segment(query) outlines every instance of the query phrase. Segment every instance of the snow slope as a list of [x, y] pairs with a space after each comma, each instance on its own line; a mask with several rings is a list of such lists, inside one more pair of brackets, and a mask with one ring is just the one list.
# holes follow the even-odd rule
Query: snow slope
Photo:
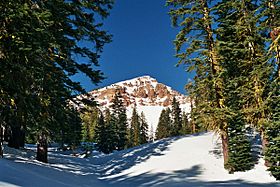
[[[165, 109], [168, 107], [160, 106], [142, 106], [140, 105], [136, 107], [136, 108], [139, 115], [143, 112], [148, 124], [148, 128], [149, 134], [153, 134], [154, 138], [160, 116], [161, 113], [163, 109]], [[188, 113], [190, 112], [190, 103], [186, 103], [188, 104], [183, 104], [180, 106], [182, 111]], [[132, 115], [133, 107], [127, 107], [127, 116], [130, 121]]]
[[[44, 164], [33, 160], [32, 154], [21, 154], [17, 157], [10, 157], [10, 154], [4, 154], [8, 159], [0, 159], [0, 186], [44, 186], [54, 186], [71, 187], [78, 186], [85, 187], [94, 186], [99, 187], [112, 186], [116, 187], [133, 186], [172, 186], [170, 187], [196, 186], [280, 186], [273, 177], [270, 176], [263, 164], [262, 158], [253, 170], [245, 172], [237, 172], [233, 174], [229, 174], [223, 168], [223, 159], [221, 155], [221, 147], [219, 139], [212, 133], [203, 133], [201, 134], [170, 138], [158, 141], [130, 149], [106, 155], [94, 152], [92, 157], [87, 159], [75, 157], [70, 154], [51, 150], [49, 156], [50, 164]], [[23, 150], [20, 152], [31, 152]]]

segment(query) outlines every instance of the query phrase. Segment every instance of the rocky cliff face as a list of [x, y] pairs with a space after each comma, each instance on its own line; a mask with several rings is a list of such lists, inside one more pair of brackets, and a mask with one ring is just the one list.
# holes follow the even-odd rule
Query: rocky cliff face
[[[89, 92], [90, 96], [90, 99], [94, 99], [98, 102], [101, 107], [108, 107], [111, 103], [111, 102], [117, 90], [120, 92], [124, 99], [124, 103], [127, 107], [140, 106], [162, 106], [164, 107], [171, 106], [171, 104], [173, 97], [176, 97], [177, 101], [179, 101], [181, 105], [189, 103], [188, 97], [178, 92], [171, 89], [170, 87], [158, 82], [157, 80], [149, 76], [143, 76], [139, 77], [133, 79], [120, 82], [111, 85], [106, 87]], [[78, 96], [79, 100], [80, 99], [86, 96]]]

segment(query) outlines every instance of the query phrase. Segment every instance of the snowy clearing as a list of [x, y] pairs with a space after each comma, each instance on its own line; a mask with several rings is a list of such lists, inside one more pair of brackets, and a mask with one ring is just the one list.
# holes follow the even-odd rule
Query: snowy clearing
[[[77, 186], [82, 187], [97, 186], [95, 187], [117, 186], [167, 186], [175, 187], [186, 186], [280, 186], [280, 184], [266, 171], [262, 158], [253, 170], [245, 172], [237, 172], [233, 174], [229, 174], [223, 167], [223, 159], [221, 153], [219, 139], [212, 133], [203, 133], [201, 134], [170, 138], [158, 141], [127, 150], [106, 155], [94, 152], [92, 158], [79, 158], [74, 156], [68, 152], [59, 152], [51, 149], [49, 153], [49, 164], [40, 163], [34, 160], [35, 153], [30, 150], [23, 150], [17, 151], [10, 149], [6, 149], [5, 159], [0, 159], [0, 186], [11, 187], [19, 186], [28, 187], [32, 186], [49, 187], [72, 187]], [[11, 156], [11, 152], [17, 156]]]

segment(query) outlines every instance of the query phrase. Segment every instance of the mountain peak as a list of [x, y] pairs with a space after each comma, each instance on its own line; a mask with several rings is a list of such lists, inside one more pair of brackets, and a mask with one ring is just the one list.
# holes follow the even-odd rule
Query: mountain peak
[[85, 106], [79, 101], [84, 98], [97, 101], [97, 102], [101, 108], [109, 107], [110, 106], [115, 95], [117, 91], [122, 95], [124, 104], [126, 107], [143, 106], [154, 106], [167, 107], [171, 106], [172, 101], [174, 96], [181, 106], [189, 106], [189, 99], [187, 96], [180, 93], [174, 90], [170, 87], [162, 83], [160, 83], [154, 78], [148, 75], [138, 77], [134, 78], [115, 83], [105, 87], [91, 91], [86, 95], [81, 95], [77, 96], [76, 101], [75, 107], [79, 108], [83, 108]]
[[119, 91], [124, 99], [124, 103], [127, 107], [132, 106], [162, 106], [167, 107], [165, 106], [170, 106], [174, 96], [178, 100], [180, 104], [186, 104], [190, 101], [186, 96], [174, 90], [170, 87], [162, 83], [160, 83], [154, 78], [148, 75], [142, 76], [119, 82], [113, 84], [90, 92], [91, 98], [97, 101], [101, 107], [108, 107], [111, 103], [116, 91]]

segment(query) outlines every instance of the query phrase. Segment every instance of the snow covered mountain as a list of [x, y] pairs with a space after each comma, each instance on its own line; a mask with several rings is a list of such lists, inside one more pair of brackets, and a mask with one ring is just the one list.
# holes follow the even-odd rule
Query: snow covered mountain
[[[106, 87], [94, 90], [89, 92], [89, 96], [85, 95], [81, 95], [77, 97], [77, 100], [81, 100], [85, 98], [97, 101], [101, 109], [104, 109], [109, 107], [114, 96], [117, 90], [120, 92], [124, 100], [123, 101], [127, 109], [127, 114], [129, 118], [132, 113], [132, 108], [136, 107], [139, 113], [143, 111], [145, 115], [150, 126], [150, 131], [155, 131], [158, 121], [161, 112], [163, 108], [167, 107], [171, 107], [173, 96], [180, 104], [181, 109], [186, 112], [190, 112], [190, 103], [188, 97], [174, 90], [170, 87], [158, 82], [156, 79], [149, 76], [142, 76], [127, 80], [123, 81], [110, 85]], [[85, 106], [81, 103], [76, 107], [81, 108]]]
[[[94, 99], [98, 102], [101, 107], [109, 107], [114, 96], [117, 90], [119, 91], [123, 97], [125, 106], [127, 107], [142, 106], [162, 106], [164, 107], [171, 106], [171, 103], [174, 96], [177, 100], [182, 105], [190, 103], [188, 97], [174, 90], [170, 87], [158, 82], [156, 79], [149, 76], [143, 76], [135, 78], [119, 82], [106, 87], [89, 92], [90, 96], [90, 99]], [[88, 96], [81, 95], [76, 98], [81, 99]]]

